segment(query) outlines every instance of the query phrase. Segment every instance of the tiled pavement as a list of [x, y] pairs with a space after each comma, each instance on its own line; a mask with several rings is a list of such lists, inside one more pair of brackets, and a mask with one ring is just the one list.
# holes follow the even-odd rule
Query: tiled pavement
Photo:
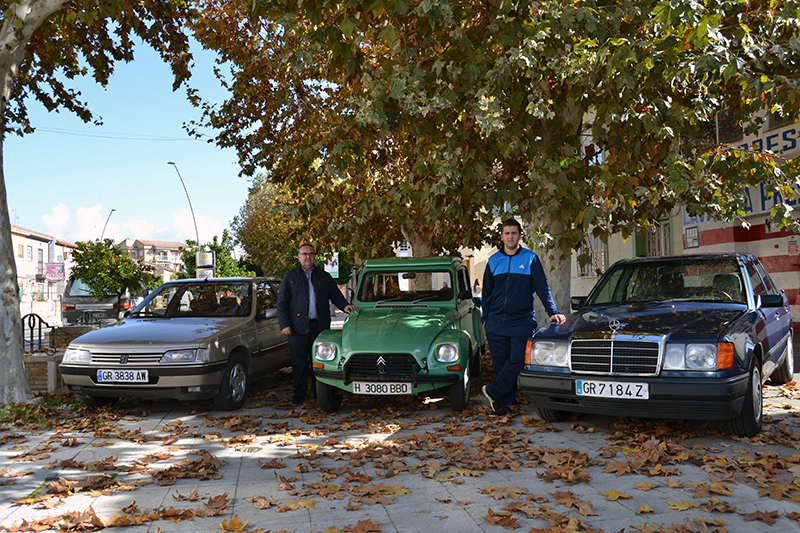
[[[238, 522], [248, 521], [243, 531], [501, 532], [518, 525], [521, 532], [573, 525], [575, 531], [673, 531], [684, 531], [798, 532], [800, 523], [800, 495], [800, 391], [793, 387], [766, 388], [768, 424], [760, 439], [734, 439], [727, 435], [722, 424], [641, 421], [585, 416], [553, 425], [537, 422], [527, 404], [515, 418], [489, 419], [480, 395], [473, 395], [472, 404], [462, 416], [452, 415], [448, 398], [436, 401], [352, 398], [332, 417], [318, 410], [313, 399], [297, 410], [288, 401], [287, 374], [258, 383], [244, 410], [234, 413], [214, 412], [211, 402], [128, 402], [110, 411], [83, 410], [59, 429], [0, 429], [0, 526], [12, 530], [31, 530], [43, 520], [91, 510], [99, 517], [119, 516], [133, 503], [147, 514], [141, 524], [112, 529], [124, 533], [236, 531]], [[52, 483], [85, 482], [90, 476], [110, 474], [116, 483], [150, 482], [139, 487], [116, 485], [106, 492], [78, 491], [62, 499], [54, 496]], [[199, 509], [223, 500], [219, 515], [172, 521], [163, 518], [169, 509]], [[183, 477], [168, 486], [153, 482], [171, 465], [209, 478]], [[221, 462], [218, 470], [213, 461], [189, 470], [184, 463], [199, 460], [202, 449]], [[755, 512], [776, 514], [774, 524], [750, 519]], [[259, 496], [276, 503], [263, 510], [247, 499]], [[196, 488], [201, 500], [178, 501]], [[25, 503], [21, 500], [44, 494], [43, 503]], [[342, 499], [325, 499], [324, 491], [341, 493]], [[264, 468], [277, 459], [286, 467]], [[122, 470], [139, 465], [139, 473]], [[631, 472], [616, 475], [627, 464]], [[716, 511], [726, 506], [736, 512]]]

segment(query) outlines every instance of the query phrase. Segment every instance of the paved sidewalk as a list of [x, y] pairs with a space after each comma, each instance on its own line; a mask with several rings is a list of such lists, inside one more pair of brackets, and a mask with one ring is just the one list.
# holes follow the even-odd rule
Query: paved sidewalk
[[0, 527], [27, 532], [47, 524], [82, 530], [102, 529], [116, 516], [133, 525], [113, 530], [127, 533], [236, 531], [245, 520], [243, 531], [499, 532], [519, 527], [519, 531], [666, 531], [797, 532], [800, 526], [800, 391], [794, 386], [766, 388], [768, 421], [764, 433], [753, 440], [728, 437], [723, 424], [646, 421], [584, 416], [560, 423], [539, 423], [525, 403], [517, 416], [491, 420], [478, 394], [464, 415], [452, 415], [448, 398], [415, 399], [347, 397], [340, 413], [327, 416], [311, 400], [299, 410], [289, 403], [288, 373], [258, 383], [244, 410], [230, 414], [213, 410], [211, 402], [130, 402], [121, 410], [82, 410], [55, 430], [0, 428]]

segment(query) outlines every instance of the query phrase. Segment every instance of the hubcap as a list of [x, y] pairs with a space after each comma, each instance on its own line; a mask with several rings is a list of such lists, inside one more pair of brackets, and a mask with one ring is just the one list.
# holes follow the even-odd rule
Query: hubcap
[[754, 418], [756, 422], [760, 422], [762, 415], [762, 386], [760, 372], [758, 368], [754, 368], [753, 373], [752, 381], [753, 399], [752, 397], [753, 405]]
[[243, 366], [237, 362], [231, 369], [229, 384], [231, 392], [231, 397], [234, 402], [239, 402], [244, 398], [246, 386], [246, 375]]

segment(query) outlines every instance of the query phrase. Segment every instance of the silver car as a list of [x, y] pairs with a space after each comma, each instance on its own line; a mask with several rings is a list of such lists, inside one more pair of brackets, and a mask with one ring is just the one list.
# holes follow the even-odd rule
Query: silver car
[[210, 278], [168, 282], [156, 289], [123, 320], [82, 335], [69, 344], [59, 367], [69, 391], [79, 395], [88, 406], [104, 405], [117, 397], [173, 398], [184, 400], [212, 398], [218, 410], [234, 410], [243, 406], [249, 382], [259, 375], [290, 365], [288, 344], [278, 325], [276, 303], [279, 280], [268, 278]]

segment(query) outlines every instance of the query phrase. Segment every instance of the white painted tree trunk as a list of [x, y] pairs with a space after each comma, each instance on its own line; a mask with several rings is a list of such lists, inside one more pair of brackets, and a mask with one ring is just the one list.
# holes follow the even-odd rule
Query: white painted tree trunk
[[[571, 274], [570, 270], [571, 266], [570, 258], [562, 258], [559, 248], [552, 248], [548, 250], [534, 250], [539, 257], [546, 275], [549, 286], [556, 305], [561, 313], [566, 315], [570, 313], [570, 309], [569, 305], [571, 286]], [[536, 318], [538, 327], [546, 326], [549, 320], [549, 316], [537, 296], [535, 306]]]
[[[2, 331], [0, 338], [0, 406], [11, 402], [27, 402], [33, 399], [23, 361], [22, 329], [16, 267], [12, 242], [3, 166], [3, 143], [5, 126], [3, 122], [0, 138], [0, 269], [3, 274], [0, 280], [0, 327]], [[67, 0], [24, 0], [17, 4], [11, 4], [10, 9], [14, 14], [10, 16], [4, 14], [0, 35], [0, 78], [2, 82], [2, 91], [0, 95], [0, 121], [4, 116], [4, 112], [10, 98], [28, 42], [33, 34], [49, 16], [65, 5]]]

